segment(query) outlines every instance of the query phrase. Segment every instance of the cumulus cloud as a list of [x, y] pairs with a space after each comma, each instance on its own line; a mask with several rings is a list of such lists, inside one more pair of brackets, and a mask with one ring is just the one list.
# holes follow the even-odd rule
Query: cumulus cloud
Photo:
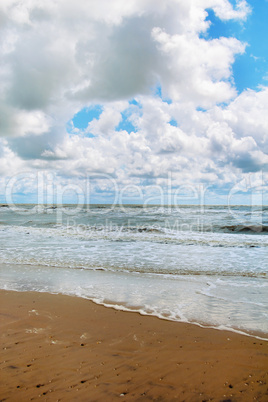
[[[26, 0], [20, 3], [15, 0], [5, 0], [0, 2], [0, 134], [2, 138], [0, 156], [2, 177], [23, 169], [33, 171], [40, 169], [55, 172], [60, 176], [79, 177], [86, 174], [107, 174], [117, 179], [121, 184], [151, 182], [159, 183], [172, 171], [175, 185], [190, 182], [225, 185], [237, 176], [267, 168], [267, 117], [268, 91], [265, 87], [257, 91], [247, 90], [238, 96], [232, 76], [232, 66], [237, 55], [245, 51], [246, 45], [233, 37], [213, 39], [204, 39], [209, 26], [207, 9], [213, 9], [217, 17], [223, 20], [245, 20], [251, 9], [245, 1], [237, 1], [235, 7], [227, 0], [147, 0], [98, 0], [56, 0]], [[100, 116], [91, 120], [85, 129], [73, 128], [67, 132], [66, 125], [80, 109], [98, 104], [102, 105]], [[117, 129], [126, 115], [134, 130]], [[154, 94], [161, 86], [162, 97]], [[137, 103], [129, 105], [129, 101], [134, 98]]]
[[245, 91], [232, 102], [230, 104], [227, 108], [223, 108], [215, 107], [212, 113], [212, 116], [215, 120], [224, 121], [229, 125], [236, 134], [237, 138], [241, 138], [247, 136], [253, 137], [259, 147], [261, 147], [264, 152], [268, 153], [268, 121], [266, 117], [268, 101], [268, 88], [263, 88], [258, 92], [251, 90]]
[[233, 19], [245, 20], [249, 13], [251, 12], [251, 8], [245, 0], [241, 0], [236, 2], [236, 6], [237, 7], [233, 8], [229, 1], [225, 0], [226, 1], [214, 1], [212, 0], [213, 9], [214, 9], [216, 15], [220, 18], [224, 20]]
[[[104, 101], [119, 100], [150, 92], [153, 86], [160, 81], [169, 97], [187, 97], [197, 104], [210, 97], [212, 102], [226, 100], [234, 95], [234, 91], [221, 79], [228, 79], [231, 74], [231, 65], [235, 54], [243, 51], [244, 46], [235, 39], [221, 39], [217, 41], [207, 41], [200, 39], [198, 35], [207, 28], [205, 7], [219, 8], [226, 18], [233, 18], [236, 12], [227, 1], [202, 1], [200, 4], [192, 1], [186, 3], [178, 0], [160, 1], [118, 1], [110, 2], [104, 0], [98, 1], [43, 1], [37, 2], [29, 0], [21, 3], [11, 0], [6, 0], [0, 4], [1, 17], [3, 21], [1, 32], [1, 58], [3, 62], [1, 101], [15, 118], [16, 112], [37, 110], [47, 113], [53, 114], [53, 107], [76, 101], [86, 103], [98, 100]], [[13, 119], [9, 116], [6, 123], [10, 128], [7, 133], [15, 131]], [[190, 88], [181, 84], [186, 80], [193, 83]], [[225, 9], [233, 10], [229, 16]]]
[[231, 75], [231, 66], [234, 60], [234, 54], [244, 52], [244, 45], [234, 38], [221, 38], [208, 41], [192, 35], [175, 35], [171, 36], [159, 28], [155, 28], [152, 32], [153, 37], [158, 44], [161, 51], [167, 67], [166, 72], [161, 75], [161, 82], [167, 96], [174, 100], [184, 100], [193, 102], [197, 106], [209, 107], [217, 103], [226, 102], [235, 96], [236, 92], [228, 80]]

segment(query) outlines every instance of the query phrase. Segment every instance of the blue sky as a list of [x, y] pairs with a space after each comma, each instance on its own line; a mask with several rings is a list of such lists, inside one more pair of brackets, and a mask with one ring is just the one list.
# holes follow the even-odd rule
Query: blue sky
[[89, 107], [83, 109], [76, 114], [72, 120], [74, 127], [75, 127], [82, 130], [87, 128], [89, 122], [93, 120], [94, 119], [98, 119], [102, 113], [103, 109], [101, 105], [91, 105], [93, 106]]
[[123, 199], [125, 203], [139, 202], [178, 200], [178, 194], [185, 203], [185, 187], [193, 194], [192, 203], [204, 201], [210, 204], [226, 204], [231, 193], [233, 203], [249, 203], [251, 199], [267, 202], [268, 172], [268, 53], [267, 40], [268, 0], [205, 0], [201, 2], [178, 0], [143, 2], [130, 0], [122, 6], [122, 0], [80, 0], [68, 2], [68, 7], [60, 0], [55, 0], [53, 9], [47, 1], [18, 3], [13, 0], [0, 1], [0, 56], [2, 63], [0, 78], [0, 202], [5, 202], [11, 190], [14, 200], [28, 202], [45, 198], [38, 193], [43, 190], [52, 202], [59, 202], [63, 190], [65, 200], [70, 202], [88, 198], [84, 193], [90, 187], [91, 201], [103, 203]]
[[251, 0], [247, 2], [251, 8], [251, 12], [245, 22], [235, 21], [222, 21], [216, 17], [213, 10], [208, 10], [209, 15], [208, 18], [211, 22], [211, 26], [208, 32], [208, 38], [218, 38], [222, 36], [228, 37], [232, 36], [248, 44], [244, 54], [237, 57], [233, 65], [233, 72], [235, 85], [238, 91], [241, 92], [246, 89], [249, 88], [256, 90], [261, 85], [267, 85], [268, 57], [268, 42], [266, 38], [268, 37], [268, 4], [266, 0], [251, 1]]

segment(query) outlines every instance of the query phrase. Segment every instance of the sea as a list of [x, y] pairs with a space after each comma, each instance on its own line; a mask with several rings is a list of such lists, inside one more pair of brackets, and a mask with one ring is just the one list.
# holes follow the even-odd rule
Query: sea
[[144, 315], [151, 315], [168, 320], [191, 323], [216, 328], [220, 330], [226, 329], [264, 339], [268, 338], [268, 206], [216, 206], [100, 205], [4, 205], [0, 206], [0, 288], [8, 290], [45, 292], [82, 297], [103, 305], [121, 310], [134, 311]]

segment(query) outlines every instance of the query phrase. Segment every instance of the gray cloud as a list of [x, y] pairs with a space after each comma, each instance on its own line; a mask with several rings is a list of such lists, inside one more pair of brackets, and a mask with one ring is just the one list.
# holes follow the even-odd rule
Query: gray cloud
[[[109, 36], [104, 38], [98, 44], [101, 48], [98, 52], [98, 56], [92, 54], [93, 64], [91, 74], [91, 80], [88, 86], [83, 90], [76, 92], [75, 96], [86, 100], [90, 99], [99, 101], [110, 100], [127, 99], [142, 93], [149, 93], [159, 80], [157, 73], [158, 67], [160, 60], [156, 47], [151, 37], [151, 32], [152, 22], [145, 17], [136, 17], [128, 19], [121, 24], [113, 29]], [[77, 53], [78, 60], [85, 56], [85, 48], [92, 49], [92, 43], [89, 43], [78, 46]]]
[[[62, 143], [63, 137], [62, 132], [53, 128], [53, 131], [48, 132], [38, 136], [28, 135], [21, 137], [9, 138], [8, 141], [9, 146], [17, 155], [23, 159], [51, 159], [51, 156], [47, 158], [44, 154], [45, 151], [52, 151], [58, 144]], [[59, 157], [55, 157], [55, 159], [60, 159]]]
[[242, 172], [247, 173], [252, 173], [257, 172], [263, 169], [267, 170], [268, 164], [268, 163], [262, 163], [262, 161], [257, 157], [253, 155], [249, 154], [241, 154], [239, 155], [235, 155], [234, 159], [230, 161], [234, 166], [242, 170]]

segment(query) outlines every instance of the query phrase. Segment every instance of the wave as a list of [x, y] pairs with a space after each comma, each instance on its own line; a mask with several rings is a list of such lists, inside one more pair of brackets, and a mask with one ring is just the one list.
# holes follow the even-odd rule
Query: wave
[[[221, 269], [214, 271], [215, 270], [201, 269], [180, 268], [172, 269], [155, 267], [139, 266], [127, 267], [110, 265], [102, 266], [98, 265], [71, 261], [55, 260], [51, 261], [40, 258], [17, 258], [15, 257], [9, 261], [0, 259], [1, 266], [37, 267], [41, 269], [42, 267], [47, 268], [60, 270], [95, 271], [102, 271], [114, 273], [119, 273], [135, 275], [142, 275], [146, 277], [156, 277], [170, 279], [177, 279], [180, 277], [189, 277], [193, 278], [198, 277], [217, 278], [246, 278], [267, 279], [267, 272], [262, 271], [256, 272], [249, 270], [240, 271], [242, 270]], [[259, 286], [267, 286], [266, 282]]]
[[24, 222], [23, 226], [13, 226], [1, 225], [1, 233], [11, 236], [16, 236], [25, 233], [30, 234], [35, 238], [37, 235], [42, 237], [45, 242], [47, 238], [54, 238], [55, 240], [61, 238], [79, 241], [97, 241], [102, 240], [110, 242], [128, 242], [137, 243], [142, 242], [160, 244], [165, 244], [183, 246], [190, 246], [234, 248], [264, 248], [268, 247], [268, 241], [258, 232], [241, 233], [241, 235], [237, 235], [234, 231], [227, 233], [199, 232], [174, 231], [174, 230], [151, 226], [107, 226], [89, 226], [83, 225], [73, 226], [63, 225], [50, 221], [41, 223], [29, 221]]
[[249, 233], [253, 234], [254, 233], [258, 234], [263, 233], [268, 233], [268, 225], [252, 225], [248, 226], [244, 225], [225, 225], [227, 226], [222, 226], [221, 229], [222, 230], [225, 232], [240, 233]]
[[129, 227], [123, 227], [122, 230], [124, 232], [141, 233], [145, 232], [150, 233], [165, 233], [165, 231], [158, 228], [150, 227], [139, 226], [135, 227], [136, 226], [132, 227], [128, 226]]
[[207, 270], [203, 270], [195, 269], [197, 270], [187, 269], [177, 269], [176, 272], [174, 270], [168, 271], [165, 269], [157, 269], [145, 267], [123, 268], [107, 268], [99, 267], [89, 268], [81, 267], [78, 269], [93, 269], [97, 271], [100, 270], [104, 271], [121, 272], [134, 274], [150, 275], [160, 276], [164, 278], [176, 278], [181, 276], [184, 277], [199, 277], [203, 276], [208, 277], [219, 277], [219, 274], [221, 277], [240, 278], [267, 278], [267, 272], [263, 272], [243, 271], [245, 272], [238, 271], [234, 271], [225, 269], [218, 271]]

